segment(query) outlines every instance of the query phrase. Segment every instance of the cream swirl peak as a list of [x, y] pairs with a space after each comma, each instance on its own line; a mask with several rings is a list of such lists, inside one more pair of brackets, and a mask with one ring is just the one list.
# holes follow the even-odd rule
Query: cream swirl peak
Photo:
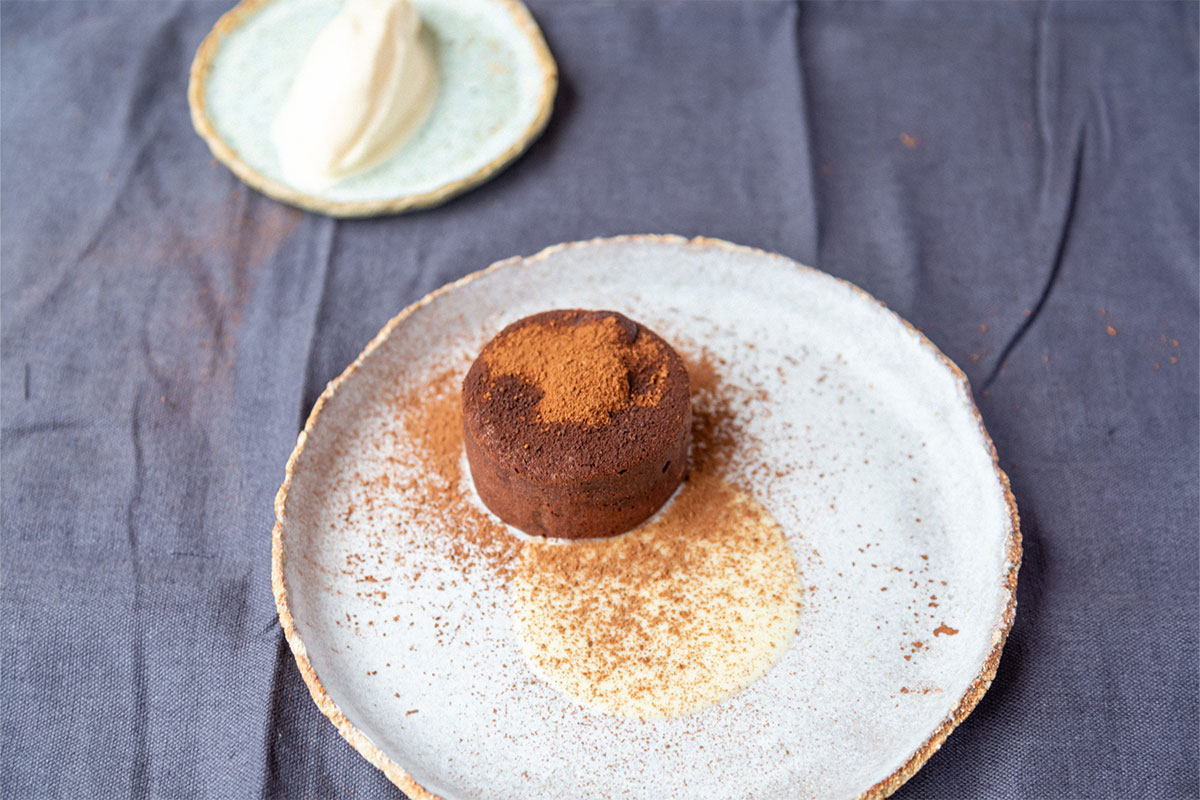
[[426, 119], [437, 92], [438, 82], [433, 53], [420, 39], [421, 19], [407, 0], [351, 0], [321, 31], [308, 52], [287, 97], [272, 126], [271, 135], [286, 178], [299, 188], [321, 189], [381, 163], [403, 145]]

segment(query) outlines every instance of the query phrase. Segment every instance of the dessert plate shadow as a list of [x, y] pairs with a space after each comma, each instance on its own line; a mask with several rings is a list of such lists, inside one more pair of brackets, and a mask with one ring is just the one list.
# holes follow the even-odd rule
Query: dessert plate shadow
[[193, 125], [215, 156], [247, 184], [284, 203], [337, 217], [360, 217], [404, 212], [438, 205], [482, 183], [517, 158], [543, 131], [550, 115], [557, 86], [557, 67], [536, 22], [519, 0], [413, 0], [437, 63], [440, 88], [426, 122], [401, 149], [377, 167], [346, 179], [319, 193], [304, 192], [286, 182], [270, 138], [271, 125], [313, 40], [343, 4], [337, 0], [244, 0], [222, 17], [201, 44], [192, 63], [188, 94]]
[[[272, 577], [281, 625], [316, 704], [355, 748], [412, 797], [755, 797], [876, 798], [887, 796], [916, 772], [976, 705], [993, 678], [1014, 613], [1021, 540], [1015, 504], [963, 374], [923, 335], [858, 288], [786, 258], [714, 240], [631, 236], [556, 246], [531, 257], [509, 259], [434, 292], [395, 317], [319, 399], [297, 442], [276, 501]], [[507, 323], [537, 311], [566, 307], [615, 309], [649, 326], [717, 380], [738, 422], [728, 459], [738, 484], [749, 488], [783, 528], [805, 591], [796, 635], [776, 666], [747, 688], [689, 717], [646, 720], [609, 716], [581, 706], [537, 679], [522, 658], [503, 576], [489, 559], [488, 547], [454, 524], [431, 525], [422, 510], [447, 488], [444, 477], [408, 457], [430, 429], [405, 423], [426, 386], [455, 387], [481, 346]], [[443, 443], [447, 463], [462, 460]]]

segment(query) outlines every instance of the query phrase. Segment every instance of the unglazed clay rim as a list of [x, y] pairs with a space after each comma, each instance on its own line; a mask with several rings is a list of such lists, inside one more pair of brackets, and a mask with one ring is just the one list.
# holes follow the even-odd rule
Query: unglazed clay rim
[[[272, 534], [272, 585], [280, 622], [304, 680], [316, 705], [348, 742], [410, 797], [440, 799], [416, 782], [400, 765], [395, 763], [349, 721], [326, 692], [309, 659], [290, 610], [284, 575], [283, 527], [286, 519], [288, 493], [299, 457], [326, 403], [373, 351], [383, 344], [397, 327], [419, 309], [455, 289], [502, 268], [518, 264], [539, 262], [567, 249], [625, 243], [659, 243], [694, 248], [714, 248], [742, 254], [775, 259], [801, 270], [819, 271], [781, 255], [716, 239], [670, 235], [641, 234], [577, 241], [551, 246], [528, 258], [518, 256], [505, 259], [437, 289], [407, 307], [389, 321], [356, 358], [340, 375], [330, 382], [315, 403], [287, 463], [285, 477], [275, 499], [276, 520]], [[847, 286], [863, 298], [882, 307], [943, 362], [963, 388], [1004, 495], [1010, 519], [1006, 550], [1007, 569], [1002, 586], [1007, 595], [1003, 610], [992, 631], [993, 646], [978, 673], [941, 725], [922, 743], [902, 766], [858, 796], [857, 800], [876, 800], [890, 796], [922, 767], [958, 725], [971, 713], [991, 684], [1015, 616], [1017, 576], [1023, 551], [1017, 506], [1006, 474], [1001, 468], [996, 450], [973, 400], [968, 379], [961, 369], [921, 332], [867, 292], [847, 281], [821, 273]]]
[[518, 138], [501, 154], [469, 175], [442, 185], [430, 191], [381, 200], [359, 201], [334, 201], [303, 192], [265, 175], [248, 165], [235, 150], [220, 137], [209, 117], [206, 100], [207, 78], [224, 39], [262, 8], [275, 0], [243, 0], [221, 17], [201, 43], [191, 65], [188, 92], [188, 100], [194, 129], [207, 144], [213, 155], [249, 186], [283, 203], [335, 217], [365, 217], [399, 213], [437, 206], [487, 180], [522, 154], [540, 135], [548, 123], [558, 85], [558, 70], [541, 30], [524, 4], [518, 0], [492, 0], [505, 8], [525, 35], [541, 70], [542, 84], [538, 99], [538, 113]]

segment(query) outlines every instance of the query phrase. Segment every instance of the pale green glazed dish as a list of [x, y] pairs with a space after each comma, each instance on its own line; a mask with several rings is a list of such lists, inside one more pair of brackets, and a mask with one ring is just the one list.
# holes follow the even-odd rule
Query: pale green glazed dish
[[422, 32], [435, 54], [440, 82], [438, 95], [426, 122], [400, 150], [379, 166], [343, 181], [317, 195], [299, 191], [286, 183], [269, 135], [270, 127], [313, 40], [341, 6], [341, 0], [245, 0], [219, 21], [198, 50], [192, 69], [189, 97], [194, 125], [217, 157], [250, 185], [284, 202], [335, 216], [365, 216], [399, 212], [436, 205], [484, 181], [523, 152], [546, 126], [557, 85], [557, 69], [538, 27], [524, 6], [514, 0], [412, 0], [424, 23]]

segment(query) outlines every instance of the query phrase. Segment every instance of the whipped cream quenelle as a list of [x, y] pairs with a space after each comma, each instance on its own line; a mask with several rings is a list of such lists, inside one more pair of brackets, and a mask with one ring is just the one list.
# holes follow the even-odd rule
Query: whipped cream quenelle
[[401, 147], [423, 122], [432, 107], [438, 84], [433, 55], [419, 39], [420, 18], [407, 0], [348, 0], [346, 6], [326, 25], [312, 45], [284, 103], [273, 123], [271, 133], [286, 179], [298, 188], [323, 189], [346, 177], [377, 165]]

